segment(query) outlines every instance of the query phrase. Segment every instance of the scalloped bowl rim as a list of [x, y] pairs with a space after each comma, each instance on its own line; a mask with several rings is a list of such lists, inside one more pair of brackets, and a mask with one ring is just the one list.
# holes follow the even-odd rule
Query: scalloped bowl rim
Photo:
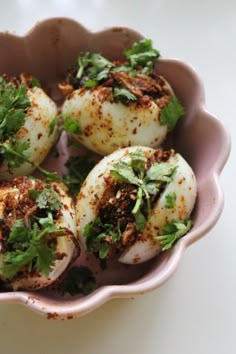
[[[169, 258], [166, 266], [159, 274], [148, 279], [136, 284], [114, 285], [107, 285], [99, 288], [91, 294], [83, 298], [82, 303], [80, 298], [74, 300], [58, 301], [46, 298], [36, 293], [24, 291], [0, 293], [0, 303], [14, 303], [23, 304], [35, 311], [50, 318], [58, 318], [63, 319], [81, 316], [94, 310], [109, 300], [116, 298], [129, 298], [133, 296], [147, 292], [158, 287], [168, 280], [173, 274], [177, 268], [185, 250], [188, 246], [208, 233], [211, 228], [216, 224], [223, 208], [223, 192], [219, 180], [220, 174], [229, 156], [231, 144], [229, 132], [222, 122], [206, 110], [205, 105], [204, 90], [202, 82], [197, 73], [190, 65], [180, 60], [164, 58], [159, 60], [164, 62], [166, 61], [179, 64], [190, 72], [196, 84], [195, 90], [198, 92], [198, 104], [197, 109], [200, 114], [205, 114], [211, 120], [212, 124], [217, 125], [217, 129], [220, 130], [223, 138], [224, 144], [208, 178], [208, 182], [211, 180], [215, 186], [216, 194], [216, 201], [209, 217], [206, 221], [195, 229], [189, 232], [187, 237], [182, 238], [175, 246], [173, 252]], [[73, 19], [61, 18], [53, 18], [39, 22], [24, 35], [20, 36], [13, 34], [5, 33], [9, 36], [25, 40], [37, 31], [39, 27], [44, 26], [53, 21], [68, 21], [80, 27], [82, 31], [92, 34], [100, 34], [113, 29], [122, 29], [138, 33], [131, 29], [126, 27], [113, 27], [94, 32], [86, 29]]]

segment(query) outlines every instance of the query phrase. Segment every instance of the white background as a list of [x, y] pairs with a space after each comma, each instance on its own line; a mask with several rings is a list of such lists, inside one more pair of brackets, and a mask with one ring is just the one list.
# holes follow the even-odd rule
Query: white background
[[[225, 194], [225, 206], [221, 219], [209, 235], [188, 249], [176, 274], [163, 287], [136, 299], [112, 301], [89, 315], [71, 321], [59, 321], [47, 320], [19, 305], [0, 305], [0, 354], [28, 353], [75, 354], [144, 354], [236, 354], [236, 198], [235, 187], [236, 169], [233, 164], [236, 160], [233, 145], [230, 159], [225, 168], [221, 179]], [[0, 0], [0, 30], [7, 30], [23, 35], [39, 20], [50, 17], [61, 16], [73, 17], [93, 31], [114, 25], [124, 25], [135, 29], [152, 39], [164, 57], [176, 57], [193, 65], [199, 73], [204, 83], [208, 110], [223, 120], [230, 130], [233, 144], [236, 137], [236, 0], [147, 0], [143, 1], [127, 0], [86, 0], [82, 1], [70, 0]]]

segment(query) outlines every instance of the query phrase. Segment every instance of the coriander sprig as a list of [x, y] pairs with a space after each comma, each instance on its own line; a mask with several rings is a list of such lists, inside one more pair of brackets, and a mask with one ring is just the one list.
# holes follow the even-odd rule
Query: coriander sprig
[[153, 163], [150, 168], [146, 170], [147, 159], [144, 154], [141, 150], [137, 149], [135, 152], [130, 154], [130, 161], [119, 161], [118, 163], [114, 163], [110, 169], [110, 173], [116, 180], [127, 183], [132, 184], [138, 187], [137, 194], [136, 202], [132, 211], [135, 217], [137, 229], [141, 231], [144, 229], [145, 225], [144, 220], [145, 218], [142, 212], [143, 207], [146, 203], [147, 213], [147, 220], [150, 216], [151, 212], [151, 205], [150, 196], [154, 196], [158, 194], [159, 190], [159, 183], [169, 183], [172, 181], [177, 168], [177, 166], [172, 166], [169, 162]]
[[25, 147], [25, 143], [14, 140], [12, 140], [13, 142], [7, 141], [9, 142], [0, 143], [0, 153], [2, 153], [6, 159], [8, 163], [9, 168], [15, 167], [19, 167], [22, 163], [26, 162], [28, 163], [44, 175], [48, 181], [56, 181], [60, 180], [60, 179], [56, 172], [52, 172], [48, 171], [33, 161], [29, 159], [26, 153], [27, 153], [27, 149], [23, 148]]
[[161, 234], [161, 235], [155, 237], [155, 239], [159, 241], [162, 247], [162, 251], [164, 251], [170, 249], [178, 239], [185, 235], [192, 227], [193, 225], [192, 221], [189, 219], [182, 221], [177, 219], [173, 219], [172, 221], [165, 224], [162, 229]]

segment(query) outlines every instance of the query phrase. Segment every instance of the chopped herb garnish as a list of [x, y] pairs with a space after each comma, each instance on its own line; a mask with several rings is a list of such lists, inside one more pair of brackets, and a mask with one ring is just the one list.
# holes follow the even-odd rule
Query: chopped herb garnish
[[49, 129], [49, 134], [48, 134], [49, 136], [53, 134], [53, 133], [57, 127], [59, 120], [60, 122], [61, 116], [62, 115], [58, 115], [50, 122]]
[[[160, 55], [158, 51], [152, 47], [152, 41], [149, 39], [141, 39], [138, 43], [134, 43], [132, 47], [124, 52], [127, 62], [121, 65], [111, 62], [98, 53], [91, 53], [87, 52], [80, 55], [77, 61], [78, 70], [76, 74], [76, 78], [79, 82], [79, 86], [83, 86], [89, 89], [96, 87], [112, 77], [112, 71], [117, 73], [122, 72], [129, 74], [132, 77], [137, 75], [137, 73], [143, 73], [141, 74], [151, 75], [153, 71], [155, 61]], [[113, 93], [115, 100], [125, 103], [139, 100], [136, 96], [125, 87], [122, 86], [121, 82], [115, 82]]]
[[137, 149], [134, 153], [130, 154], [130, 161], [120, 161], [117, 163], [113, 164], [110, 170], [110, 174], [117, 180], [126, 183], [132, 184], [138, 187], [137, 193], [137, 197], [135, 205], [132, 211], [133, 214], [140, 213], [145, 200], [146, 204], [149, 218], [151, 210], [150, 199], [150, 195], [155, 195], [159, 192], [158, 183], [160, 182], [164, 183], [168, 183], [172, 181], [174, 175], [177, 167], [172, 165], [168, 162], [154, 163], [151, 166], [147, 171], [145, 167], [147, 160], [143, 152]]
[[121, 236], [119, 225], [117, 227], [117, 231], [114, 231], [114, 226], [111, 224], [102, 223], [99, 217], [93, 221], [89, 223], [85, 226], [83, 237], [86, 238], [86, 244], [89, 251], [98, 255], [98, 258], [103, 259], [107, 258], [110, 248], [110, 244], [119, 241]]
[[137, 97], [128, 90], [124, 88], [119, 88], [115, 87], [114, 90], [113, 95], [116, 100], [116, 98], [122, 101], [123, 100], [128, 102], [129, 101], [136, 101], [137, 99]]
[[[147, 170], [147, 164], [148, 160], [142, 150], [137, 149], [125, 160], [113, 163], [110, 169], [110, 174], [117, 182], [134, 185], [134, 191], [132, 192], [134, 200], [132, 207], [131, 213], [133, 216], [137, 232], [142, 232], [145, 228], [147, 221], [151, 214], [151, 200], [155, 200], [161, 188], [172, 181], [174, 175], [177, 167], [172, 165], [168, 162], [154, 163]], [[102, 222], [100, 217], [97, 217], [96, 219], [85, 226], [84, 235], [83, 235], [86, 239], [86, 244], [89, 251], [92, 252], [101, 259], [107, 258], [110, 252], [111, 245], [119, 241], [122, 233], [119, 226], [119, 218], [117, 225]]]
[[26, 142], [22, 142], [13, 138], [0, 144], [0, 154], [2, 154], [7, 162], [9, 168], [15, 168], [20, 167], [27, 159], [28, 161], [28, 153], [29, 143]]
[[169, 130], [173, 130], [177, 122], [185, 113], [183, 106], [181, 104], [176, 96], [171, 96], [169, 99], [168, 104], [161, 110], [160, 119], [160, 124], [163, 125], [167, 125], [167, 126]]
[[[57, 193], [51, 185], [47, 185], [43, 190], [44, 191], [39, 192], [35, 191], [36, 190], [31, 190], [30, 195], [35, 199], [39, 209], [45, 209], [51, 211], [57, 211], [61, 209], [62, 205], [59, 194]], [[36, 197], [36, 193], [34, 192], [37, 192], [38, 195]]]
[[[0, 153], [3, 157], [7, 161], [9, 168], [18, 167], [25, 161], [24, 159], [27, 155], [27, 151], [29, 147], [28, 143], [19, 141], [15, 139], [15, 134], [24, 124], [27, 111], [30, 105], [29, 99], [27, 95], [27, 89], [25, 86], [21, 85], [17, 87], [11, 82], [7, 83], [1, 76], [0, 79]], [[23, 155], [23, 158], [20, 156]]]
[[71, 195], [76, 196], [78, 193], [80, 189], [82, 184], [89, 173], [92, 169], [94, 167], [95, 163], [94, 161], [88, 159], [88, 157], [84, 156], [70, 156], [65, 165], [68, 169], [68, 173], [67, 174], [63, 176], [63, 181], [67, 186]]
[[82, 294], [86, 295], [92, 292], [96, 289], [98, 285], [97, 284], [96, 279], [93, 273], [88, 267], [84, 266], [72, 266], [68, 271], [64, 279], [63, 279], [60, 287], [64, 292], [68, 292], [71, 295]]
[[57, 127], [59, 122], [62, 121], [62, 123], [60, 127], [60, 131], [59, 136], [59, 138], [63, 131], [65, 131], [72, 134], [81, 134], [81, 130], [80, 123], [76, 120], [72, 118], [73, 117], [67, 115], [65, 116], [61, 114], [57, 116], [51, 121], [49, 128], [50, 128], [49, 132], [49, 136], [52, 134]]
[[173, 209], [176, 203], [176, 197], [177, 197], [175, 192], [171, 192], [167, 194], [165, 198], [166, 200], [165, 207], [169, 209]]
[[178, 239], [185, 235], [192, 227], [193, 225], [192, 221], [188, 219], [184, 222], [181, 221], [177, 219], [173, 219], [171, 222], [167, 223], [164, 225], [160, 236], [159, 236], [154, 237], [159, 241], [162, 246], [162, 250], [164, 251], [170, 249]]
[[65, 130], [67, 132], [74, 134], [81, 134], [81, 129], [80, 125], [78, 121], [69, 116], [66, 116], [64, 119], [63, 126], [63, 130]]
[[150, 181], [159, 181], [166, 182], [168, 183], [172, 181], [175, 173], [176, 171], [176, 167], [167, 162], [163, 162], [159, 163], [153, 163], [150, 168], [147, 172], [147, 179]]
[[53, 221], [52, 215], [48, 212], [48, 217], [40, 219], [29, 226], [25, 226], [23, 219], [18, 219], [13, 225], [8, 238], [7, 243], [10, 250], [3, 254], [3, 263], [0, 268], [1, 273], [1, 277], [10, 280], [16, 276], [19, 271], [26, 269], [29, 271], [35, 270], [37, 272], [47, 275], [49, 274], [55, 262], [55, 254], [53, 245], [48, 243], [48, 237], [54, 237], [63, 236], [65, 233], [64, 229], [57, 228]]
[[132, 47], [128, 50], [127, 49], [124, 53], [127, 59], [129, 59], [132, 66], [133, 67], [135, 67], [139, 65], [144, 67], [148, 64], [149, 68], [150, 67], [150, 63], [153, 63], [155, 59], [159, 58], [160, 54], [157, 50], [152, 47], [152, 41], [149, 39], [143, 39], [138, 42], [134, 43]]

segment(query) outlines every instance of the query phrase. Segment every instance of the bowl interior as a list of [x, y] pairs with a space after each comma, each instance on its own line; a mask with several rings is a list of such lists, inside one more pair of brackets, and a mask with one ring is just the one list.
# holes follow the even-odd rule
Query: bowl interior
[[[167, 145], [174, 148], [183, 155], [192, 167], [197, 177], [198, 189], [197, 203], [193, 215], [194, 227], [190, 233], [179, 242], [173, 249], [150, 261], [140, 265], [131, 266], [119, 264], [115, 261], [109, 262], [106, 268], [102, 269], [96, 259], [83, 253], [76, 263], [90, 266], [94, 271], [101, 286], [108, 285], [140, 285], [139, 292], [145, 290], [144, 284], [151, 279], [157, 278], [161, 274], [165, 277], [169, 276], [172, 271], [169, 266], [175, 257], [179, 257], [178, 250], [186, 246], [201, 237], [216, 221], [222, 206], [222, 198], [219, 187], [215, 178], [215, 173], [220, 171], [227, 157], [229, 147], [227, 134], [220, 122], [203, 109], [204, 93], [200, 82], [195, 72], [188, 66], [176, 60], [170, 60], [160, 59], [155, 70], [169, 81], [185, 108], [186, 114], [179, 122], [174, 132], [167, 140]], [[19, 37], [8, 34], [0, 34], [1, 55], [0, 60], [0, 74], [16, 75], [22, 72], [29, 72], [39, 79], [49, 94], [60, 104], [61, 98], [57, 89], [57, 83], [65, 78], [68, 67], [77, 57], [79, 52], [84, 51], [98, 52], [110, 59], [122, 59], [124, 50], [130, 47], [132, 43], [143, 37], [133, 30], [122, 28], [114, 28], [96, 33], [89, 32], [76, 22], [66, 19], [52, 19], [39, 24], [26, 37]], [[44, 163], [47, 168], [59, 170], [63, 174], [65, 161], [70, 153], [77, 153], [68, 149], [66, 138], [63, 134], [58, 146], [60, 157], [55, 159], [51, 154]], [[55, 299], [55, 301], [63, 301], [68, 298], [57, 292], [55, 286], [37, 293], [37, 297], [44, 299]]]

